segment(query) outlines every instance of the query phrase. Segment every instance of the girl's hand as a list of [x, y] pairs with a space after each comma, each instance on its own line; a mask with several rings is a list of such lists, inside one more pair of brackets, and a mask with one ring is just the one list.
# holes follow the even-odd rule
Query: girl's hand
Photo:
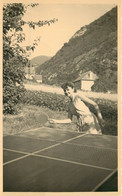
[[52, 124], [56, 123], [55, 122], [55, 119], [49, 119], [49, 123]]
[[99, 118], [99, 122], [102, 128], [103, 127], [105, 126], [105, 121], [101, 118], [100, 120]]

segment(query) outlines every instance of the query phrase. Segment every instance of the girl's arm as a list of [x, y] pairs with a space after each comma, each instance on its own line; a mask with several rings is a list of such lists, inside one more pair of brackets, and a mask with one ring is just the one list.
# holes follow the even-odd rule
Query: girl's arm
[[50, 123], [54, 123], [67, 124], [72, 122], [72, 118], [73, 116], [70, 111], [70, 107], [69, 105], [68, 112], [68, 117], [69, 118], [60, 120], [56, 119], [50, 119], [49, 121]]
[[79, 96], [82, 101], [90, 104], [94, 106], [95, 107], [97, 107], [97, 104], [93, 101], [87, 97], [83, 95], [81, 95]]
[[102, 127], [104, 125], [104, 121], [102, 117], [102, 115], [100, 111], [99, 106], [93, 101], [87, 97], [83, 95], [80, 96], [80, 97], [82, 101], [83, 101], [92, 105], [93, 105], [96, 110], [98, 119]]
[[59, 120], [55, 119], [50, 119], [49, 122], [52, 123], [61, 123], [59, 124], [71, 123], [72, 122], [70, 118], [66, 118], [68, 119]]

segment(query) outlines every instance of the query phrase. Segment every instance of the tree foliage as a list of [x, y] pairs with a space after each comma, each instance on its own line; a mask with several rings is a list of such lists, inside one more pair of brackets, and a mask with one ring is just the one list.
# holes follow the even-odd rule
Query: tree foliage
[[17, 112], [17, 109], [18, 103], [23, 95], [24, 91], [23, 81], [25, 76], [24, 75], [24, 70], [25, 66], [28, 62], [28, 51], [33, 50], [34, 50], [37, 44], [37, 40], [35, 40], [33, 44], [30, 46], [26, 46], [24, 49], [21, 45], [21, 44], [26, 38], [24, 33], [23, 32], [23, 25], [28, 24], [30, 28], [36, 29], [35, 28], [35, 26], [43, 27], [41, 26], [45, 25], [49, 25], [58, 20], [54, 19], [53, 19], [49, 21], [40, 21], [36, 22], [28, 21], [24, 21], [23, 18], [24, 15], [27, 10], [28, 6], [34, 7], [38, 5], [39, 4], [35, 4], [25, 5], [21, 3], [14, 3], [12, 4], [4, 4], [3, 9], [3, 112], [12, 114]]

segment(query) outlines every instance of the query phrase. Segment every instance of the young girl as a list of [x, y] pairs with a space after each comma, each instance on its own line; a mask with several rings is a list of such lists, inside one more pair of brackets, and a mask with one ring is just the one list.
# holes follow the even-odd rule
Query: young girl
[[[96, 134], [102, 134], [101, 130], [100, 125], [102, 126], [104, 122], [100, 111], [98, 106], [95, 102], [83, 95], [77, 93], [73, 83], [67, 82], [61, 86], [63, 89], [66, 96], [70, 98], [70, 101], [68, 111], [68, 118], [63, 120], [50, 119], [50, 123], [71, 123], [73, 115], [75, 115], [77, 118], [77, 127], [78, 131], [87, 132], [87, 133]], [[89, 104], [93, 105], [96, 110], [97, 114], [97, 117], [92, 113], [91, 112], [88, 107], [87, 107], [85, 103], [89, 103]]]

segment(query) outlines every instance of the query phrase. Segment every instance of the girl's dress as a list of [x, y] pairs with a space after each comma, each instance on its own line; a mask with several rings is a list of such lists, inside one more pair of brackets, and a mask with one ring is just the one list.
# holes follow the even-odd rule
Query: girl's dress
[[93, 114], [82, 100], [82, 97], [76, 93], [76, 94], [71, 101], [69, 105], [68, 113], [68, 117], [69, 119], [70, 117], [71, 121], [74, 114], [77, 118], [77, 130], [83, 132], [85, 132], [93, 134], [101, 134], [101, 129], [98, 121], [96, 116]]

